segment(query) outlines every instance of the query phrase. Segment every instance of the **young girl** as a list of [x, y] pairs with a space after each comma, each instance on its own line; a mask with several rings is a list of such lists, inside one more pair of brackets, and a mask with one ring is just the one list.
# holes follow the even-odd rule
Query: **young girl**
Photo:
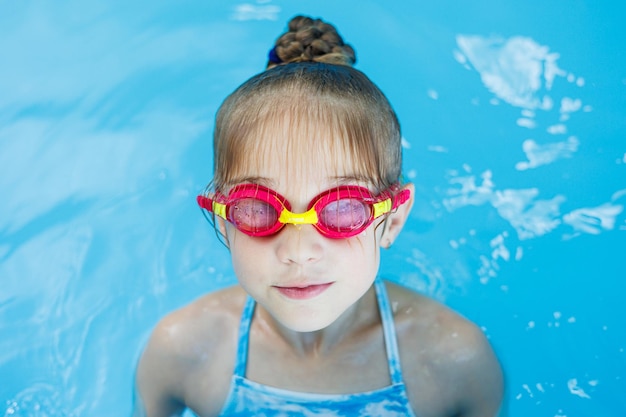
[[380, 247], [388, 248], [400, 233], [411, 209], [414, 187], [401, 182], [401, 137], [397, 117], [382, 92], [362, 73], [352, 68], [355, 52], [344, 43], [331, 25], [297, 16], [270, 54], [269, 69], [245, 82], [225, 100], [217, 115], [214, 136], [214, 182], [197, 200], [209, 213], [229, 250], [239, 285], [205, 296], [164, 318], [156, 327], [138, 364], [135, 416], [178, 416], [188, 407], [198, 416], [355, 416], [483, 417], [497, 415], [502, 395], [502, 375], [498, 361], [480, 329], [434, 300], [378, 278]]

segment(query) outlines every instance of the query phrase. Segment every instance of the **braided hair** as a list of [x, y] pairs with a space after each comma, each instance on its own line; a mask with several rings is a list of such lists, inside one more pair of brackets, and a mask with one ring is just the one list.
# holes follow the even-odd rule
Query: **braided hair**
[[355, 51], [351, 46], [345, 43], [334, 26], [319, 19], [314, 19], [304, 16], [296, 16], [289, 21], [288, 31], [279, 37], [269, 55], [268, 69], [281, 64], [301, 62], [316, 62], [352, 66], [356, 63]]

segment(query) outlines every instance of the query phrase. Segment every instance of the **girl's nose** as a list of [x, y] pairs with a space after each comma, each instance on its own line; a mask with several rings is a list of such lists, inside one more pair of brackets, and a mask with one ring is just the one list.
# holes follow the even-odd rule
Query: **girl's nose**
[[296, 225], [292, 224], [286, 224], [280, 232], [278, 236], [277, 256], [281, 262], [288, 264], [296, 264], [303, 265], [316, 262], [321, 259], [323, 252], [323, 239], [325, 239], [316, 229], [313, 225], [307, 224]]

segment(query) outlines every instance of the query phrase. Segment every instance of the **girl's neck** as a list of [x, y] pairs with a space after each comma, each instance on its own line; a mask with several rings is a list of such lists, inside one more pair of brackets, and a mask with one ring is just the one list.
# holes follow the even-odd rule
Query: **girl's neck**
[[380, 322], [376, 296], [374, 284], [370, 289], [355, 303], [326, 328], [311, 332], [297, 332], [286, 327], [276, 320], [261, 306], [257, 304], [254, 321], [265, 329], [274, 333], [281, 340], [297, 355], [313, 357], [325, 355], [336, 346], [356, 335], [363, 329]]

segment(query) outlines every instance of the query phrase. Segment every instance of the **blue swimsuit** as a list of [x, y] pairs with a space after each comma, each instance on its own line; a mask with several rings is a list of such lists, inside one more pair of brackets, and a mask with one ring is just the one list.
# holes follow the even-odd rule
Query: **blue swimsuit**
[[255, 305], [254, 299], [249, 298], [244, 308], [240, 325], [237, 357], [228, 397], [220, 415], [231, 417], [235, 416], [246, 417], [309, 417], [318, 416], [335, 417], [354, 416], [415, 417], [408, 400], [401, 370], [393, 317], [384, 284], [377, 278], [375, 285], [379, 308], [381, 315], [389, 368], [392, 384], [384, 388], [372, 391], [337, 395], [296, 392], [260, 384], [245, 378], [248, 350], [248, 336]]

